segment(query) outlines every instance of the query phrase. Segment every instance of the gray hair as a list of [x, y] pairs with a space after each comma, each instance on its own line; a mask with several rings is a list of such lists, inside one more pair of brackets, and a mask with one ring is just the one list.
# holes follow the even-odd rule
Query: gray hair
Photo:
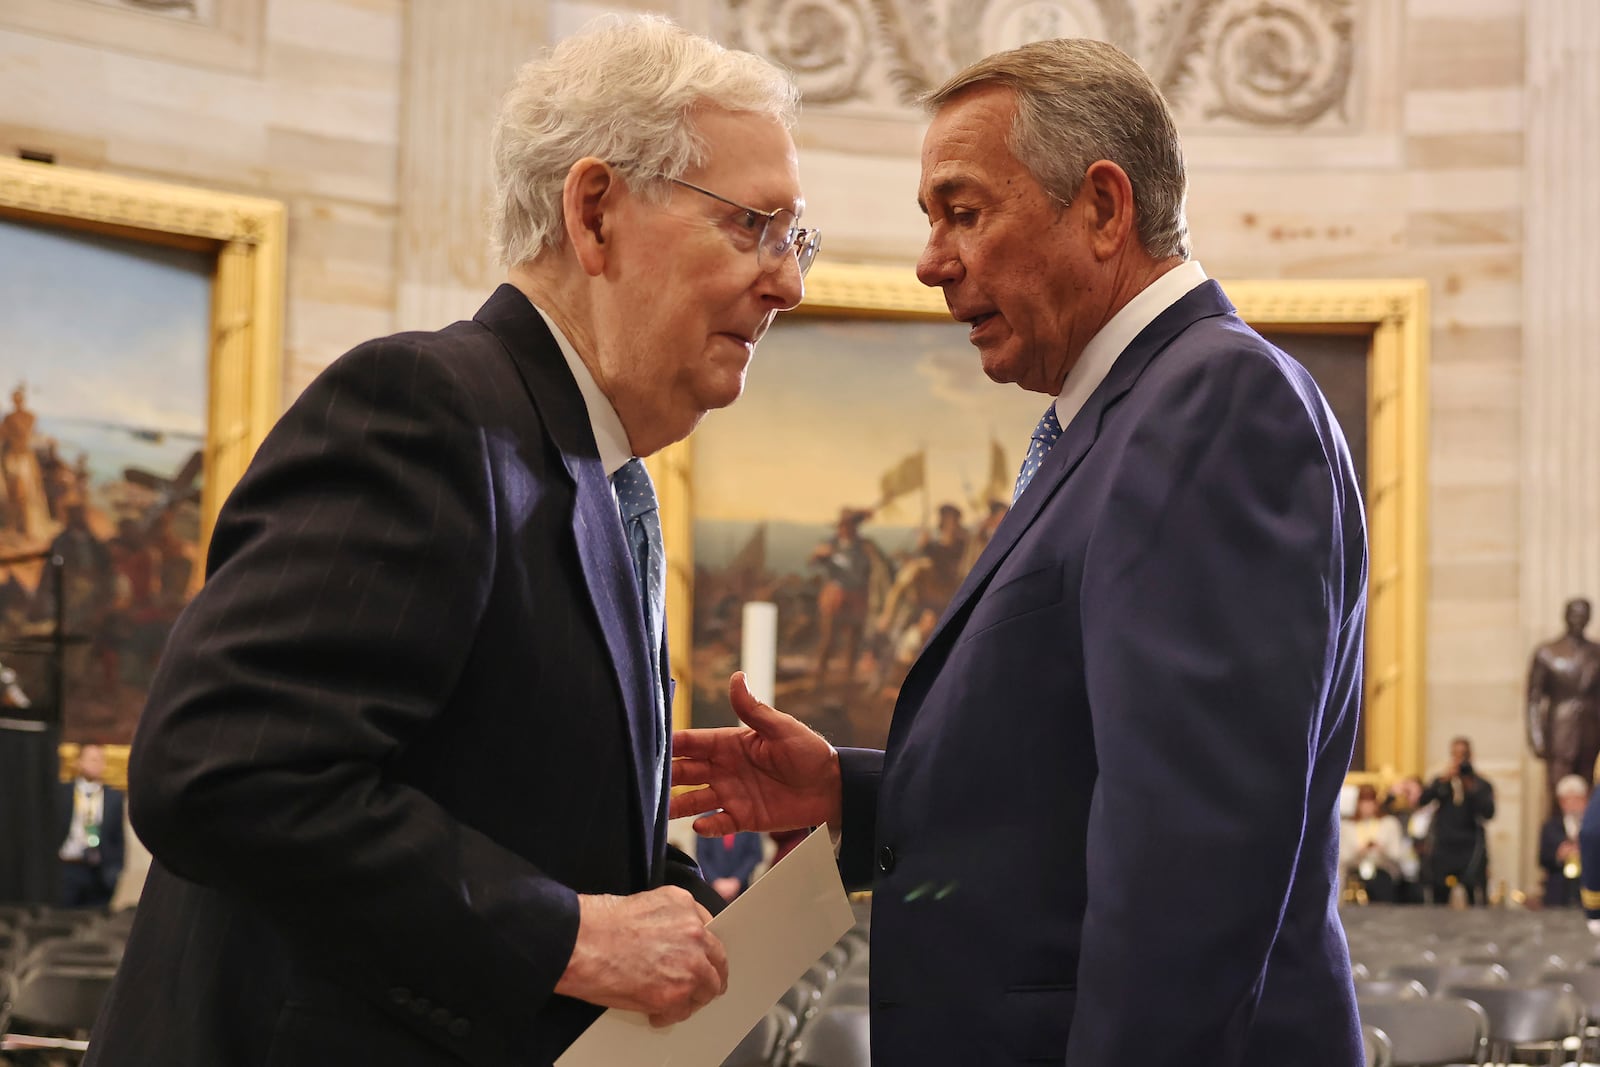
[[1556, 784], [1554, 792], [1557, 797], [1562, 797], [1570, 795], [1586, 796], [1589, 790], [1589, 786], [1582, 776], [1577, 774], [1569, 774], [1560, 778]]
[[1132, 184], [1139, 240], [1152, 258], [1190, 257], [1185, 213], [1186, 173], [1176, 124], [1158, 87], [1133, 59], [1114, 45], [1090, 39], [1065, 38], [1037, 42], [981, 59], [923, 97], [924, 107], [935, 113], [967, 89], [996, 84], [1013, 90], [1017, 111], [1007, 142], [1012, 152], [1052, 198], [1065, 205], [1078, 190], [1091, 164], [1105, 158], [1124, 169]]
[[[705, 107], [767, 115], [792, 129], [798, 105], [798, 92], [788, 73], [755, 54], [730, 50], [681, 28], [662, 16], [603, 16], [523, 66], [502, 103], [491, 142], [496, 191], [491, 213], [491, 235], [503, 264], [513, 267], [563, 245], [562, 195], [566, 175], [575, 162], [591, 155], [643, 179], [676, 178], [705, 162], [706, 147], [695, 127], [693, 111]], [[664, 199], [666, 190], [651, 182], [640, 194]]]

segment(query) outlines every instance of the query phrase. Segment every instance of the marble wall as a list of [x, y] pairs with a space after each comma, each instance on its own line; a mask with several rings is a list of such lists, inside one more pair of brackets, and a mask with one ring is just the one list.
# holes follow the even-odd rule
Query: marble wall
[[[1592, 134], [1600, 117], [1600, 12], [1590, 0], [1280, 0], [1268, 5], [1212, 0], [1178, 6], [1210, 14], [1186, 36], [1173, 30], [1165, 0], [1049, 0], [995, 5], [893, 2], [875, 6], [929, 18], [830, 24], [861, 7], [844, 0], [688, 0], [650, 4], [471, 0], [215, 0], [215, 19], [232, 18], [226, 42], [189, 52], [84, 29], [131, 13], [88, 0], [26, 0], [27, 19], [0, 8], [0, 151], [46, 150], [64, 164], [273, 196], [290, 204], [287, 390], [291, 393], [348, 345], [393, 328], [430, 327], [471, 312], [497, 278], [482, 233], [487, 128], [497, 99], [518, 59], [605, 9], [664, 9], [692, 27], [784, 54], [817, 81], [798, 133], [811, 220], [826, 228], [830, 258], [909, 265], [925, 227], [913, 201], [920, 120], [896, 91], [895, 64], [930, 78], [971, 50], [958, 30], [996, 47], [1042, 26], [1098, 29], [1122, 40], [1153, 69], [1175, 71], [1192, 179], [1190, 217], [1197, 255], [1213, 275], [1225, 278], [1426, 278], [1432, 297], [1426, 756], [1441, 763], [1451, 735], [1470, 734], [1502, 798], [1492, 837], [1497, 877], [1528, 885], [1539, 772], [1524, 756], [1521, 697], [1527, 648], [1559, 629], [1560, 602], [1571, 592], [1600, 596], [1600, 427], [1594, 346], [1600, 217], [1587, 190], [1600, 161]], [[1326, 14], [1302, 39], [1249, 20], [1252, 11]], [[824, 82], [826, 61], [852, 67]]]

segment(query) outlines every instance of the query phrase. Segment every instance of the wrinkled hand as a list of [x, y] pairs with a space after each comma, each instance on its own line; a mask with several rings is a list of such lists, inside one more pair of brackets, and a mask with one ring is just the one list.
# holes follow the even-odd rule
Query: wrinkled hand
[[783, 830], [829, 823], [838, 828], [842, 801], [838, 754], [826, 740], [798, 720], [754, 699], [748, 689], [742, 671], [730, 677], [730, 705], [744, 726], [682, 731], [673, 736], [673, 785], [707, 787], [672, 796], [669, 815], [674, 818], [710, 812], [693, 822], [694, 831], [708, 837], [744, 830]]
[[731, 877], [715, 878], [711, 883], [712, 888], [725, 900], [730, 902], [738, 896], [742, 888], [742, 882], [737, 878]]
[[554, 991], [590, 1003], [648, 1014], [652, 1026], [663, 1026], [682, 1021], [727, 990], [727, 958], [722, 944], [705, 926], [712, 916], [686, 891], [676, 886], [666, 886], [630, 896], [579, 895], [580, 926], [573, 954]]

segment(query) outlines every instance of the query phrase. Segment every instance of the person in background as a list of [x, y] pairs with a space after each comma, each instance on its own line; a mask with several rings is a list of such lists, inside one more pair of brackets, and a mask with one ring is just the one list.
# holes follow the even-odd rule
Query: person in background
[[1495, 799], [1492, 785], [1476, 773], [1471, 761], [1471, 741], [1463, 736], [1452, 739], [1449, 765], [1424, 791], [1422, 800], [1437, 804], [1429, 827], [1426, 875], [1431, 901], [1440, 904], [1449, 903], [1452, 889], [1463, 887], [1468, 904], [1479, 905], [1487, 903], [1487, 842], [1484, 823], [1495, 815]]
[[75, 779], [58, 787], [58, 827], [61, 842], [58, 853], [61, 864], [61, 905], [71, 908], [104, 908], [110, 903], [124, 864], [124, 798], [121, 792], [104, 784], [105, 752], [102, 745], [91, 743], [80, 746]]
[[1402, 867], [1401, 877], [1396, 885], [1396, 904], [1419, 904], [1424, 902], [1425, 894], [1420, 872], [1428, 823], [1432, 816], [1433, 808], [1422, 804], [1423, 782], [1415, 775], [1398, 779], [1390, 785], [1383, 802], [1383, 811], [1397, 819], [1405, 835], [1408, 860]]
[[696, 843], [696, 858], [704, 876], [723, 899], [730, 902], [746, 890], [763, 857], [761, 834], [750, 832], [738, 832], [715, 837], [700, 837]]
[[663, 630], [665, 571], [658, 500], [642, 459], [688, 436], [708, 411], [738, 399], [756, 347], [778, 313], [799, 304], [817, 236], [797, 223], [804, 208], [792, 128], [799, 94], [786, 71], [649, 15], [612, 15], [565, 39], [522, 67], [495, 123], [492, 225], [507, 279], [468, 322], [363, 343], [322, 371], [279, 420], [222, 508], [210, 544], [206, 581], [172, 630], [137, 730], [130, 773], [133, 825], [156, 859], [86, 1067], [548, 1066], [608, 1007], [664, 1026], [687, 1018], [727, 990], [727, 954], [706, 923], [724, 904], [690, 858], [666, 842], [672, 679]]
[[1580, 775], [1572, 774], [1562, 777], [1556, 784], [1554, 792], [1559, 811], [1544, 822], [1540, 832], [1539, 863], [1545, 874], [1543, 902], [1546, 908], [1576, 907], [1580, 904], [1581, 882], [1581, 854], [1580, 831], [1590, 792], [1588, 784]]
[[1360, 882], [1368, 901], [1375, 903], [1394, 903], [1397, 898], [1397, 888], [1408, 860], [1414, 860], [1399, 820], [1381, 810], [1375, 786], [1364, 784], [1359, 787], [1354, 816], [1342, 823], [1340, 841], [1340, 866], [1346, 878]]

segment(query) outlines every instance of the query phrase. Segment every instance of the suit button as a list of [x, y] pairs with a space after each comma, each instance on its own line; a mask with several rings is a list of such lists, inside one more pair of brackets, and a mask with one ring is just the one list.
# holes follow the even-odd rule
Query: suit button
[[391, 1002], [399, 1006], [406, 1006], [411, 1000], [411, 992], [406, 987], [394, 987], [389, 991], [389, 995]]
[[424, 997], [416, 997], [411, 1001], [409, 1006], [411, 1011], [419, 1017], [426, 1017], [429, 1011], [432, 1006], [430, 1001]]
[[878, 850], [878, 868], [881, 873], [888, 874], [894, 869], [896, 858], [892, 847], [885, 845]]
[[468, 1020], [461, 1018], [456, 1018], [449, 1024], [448, 1031], [451, 1036], [458, 1038], [465, 1038], [471, 1033], [471, 1025]]
[[447, 1009], [441, 1007], [433, 1009], [429, 1018], [433, 1024], [442, 1028], [447, 1027], [452, 1017], [450, 1013]]

